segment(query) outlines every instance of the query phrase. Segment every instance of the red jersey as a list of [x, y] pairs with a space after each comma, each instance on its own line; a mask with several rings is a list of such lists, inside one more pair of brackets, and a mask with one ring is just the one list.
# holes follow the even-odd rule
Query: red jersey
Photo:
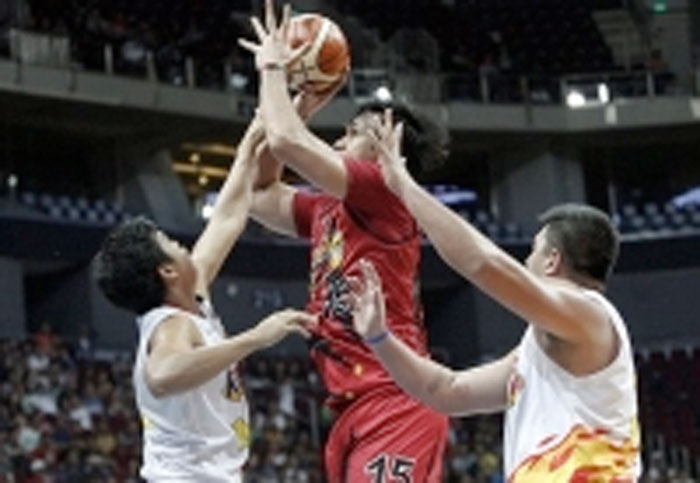
[[346, 161], [348, 184], [346, 198], [342, 201], [324, 194], [298, 192], [294, 199], [294, 214], [297, 232], [300, 236], [311, 238], [310, 299], [306, 309], [311, 313], [319, 315], [319, 326], [312, 339], [311, 354], [332, 397], [330, 403], [336, 406], [343, 406], [368, 391], [384, 385], [395, 384], [371, 350], [354, 330], [351, 312], [342, 296], [349, 291], [347, 276], [359, 274], [358, 260], [365, 258], [373, 263], [381, 279], [386, 302], [387, 323], [391, 331], [419, 354], [427, 355], [426, 336], [419, 297], [420, 236], [416, 222], [400, 201], [385, 185], [378, 164], [360, 161]]

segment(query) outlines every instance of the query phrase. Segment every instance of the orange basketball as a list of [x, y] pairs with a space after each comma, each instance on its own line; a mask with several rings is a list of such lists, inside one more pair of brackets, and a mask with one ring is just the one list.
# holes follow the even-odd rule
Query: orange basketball
[[290, 87], [297, 90], [311, 90], [318, 93], [330, 88], [350, 69], [350, 52], [349, 45], [341, 29], [332, 21], [326, 17], [316, 13], [305, 13], [291, 17], [287, 40], [291, 48], [297, 47], [308, 41], [311, 43], [309, 50], [298, 60], [287, 67], [287, 71]]

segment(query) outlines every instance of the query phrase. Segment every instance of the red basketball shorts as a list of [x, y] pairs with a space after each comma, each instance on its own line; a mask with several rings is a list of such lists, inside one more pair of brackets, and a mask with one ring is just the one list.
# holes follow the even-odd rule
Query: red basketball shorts
[[447, 417], [418, 402], [396, 388], [387, 388], [365, 395], [345, 410], [335, 422], [329, 435], [325, 450], [325, 461], [326, 473], [329, 483], [441, 483], [443, 455], [447, 443], [448, 421]]

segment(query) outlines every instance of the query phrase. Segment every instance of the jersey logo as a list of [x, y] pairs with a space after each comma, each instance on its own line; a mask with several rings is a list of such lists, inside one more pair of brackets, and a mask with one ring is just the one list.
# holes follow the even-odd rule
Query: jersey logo
[[319, 283], [326, 274], [338, 269], [342, 266], [344, 253], [344, 239], [342, 231], [338, 229], [334, 217], [326, 222], [327, 226], [323, 238], [316, 246], [312, 253], [311, 268], [311, 276], [312, 284]]
[[247, 448], [250, 446], [251, 434], [250, 427], [247, 421], [242, 418], [237, 418], [231, 425], [231, 427], [234, 432], [236, 436], [239, 447], [243, 448]]
[[515, 370], [510, 377], [508, 381], [507, 388], [507, 403], [509, 408], [514, 406], [517, 402], [525, 386], [525, 381], [523, 377]]
[[343, 273], [344, 251], [345, 242], [343, 232], [338, 228], [335, 216], [324, 220], [325, 232], [321, 241], [317, 245], [312, 255], [311, 283], [312, 288], [322, 286], [324, 303], [323, 312], [325, 317], [331, 317], [340, 321], [352, 330], [352, 312], [346, 299], [349, 291], [349, 286], [346, 278]]
[[244, 399], [245, 395], [243, 385], [238, 375], [236, 365], [232, 365], [226, 372], [226, 385], [223, 391], [224, 398], [234, 402], [239, 402]]
[[144, 415], [142, 413], [141, 418], [142, 427], [146, 430], [155, 428], [155, 424], [148, 418]]

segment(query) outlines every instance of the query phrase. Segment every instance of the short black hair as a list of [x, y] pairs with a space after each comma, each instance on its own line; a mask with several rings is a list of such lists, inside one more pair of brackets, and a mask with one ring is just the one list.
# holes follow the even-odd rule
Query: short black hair
[[116, 306], [141, 314], [162, 304], [165, 296], [165, 286], [158, 272], [158, 267], [171, 259], [157, 242], [156, 235], [158, 228], [154, 222], [147, 218], [140, 216], [125, 221], [112, 230], [105, 239], [100, 250], [93, 259], [92, 270], [93, 278], [105, 296]]
[[447, 130], [442, 126], [425, 115], [418, 112], [405, 103], [394, 101], [386, 101], [372, 100], [360, 105], [357, 116], [368, 112], [382, 114], [388, 108], [392, 109], [394, 124], [402, 122], [404, 126], [401, 151], [406, 160], [408, 170], [414, 175], [439, 166], [443, 163], [448, 154], [449, 136]]
[[576, 273], [600, 282], [605, 283], [611, 274], [617, 260], [619, 249], [619, 235], [607, 214], [593, 206], [575, 203], [566, 203], [554, 206], [540, 215], [539, 220], [547, 228], [546, 233], [547, 242], [561, 252], [565, 263], [570, 269]]

